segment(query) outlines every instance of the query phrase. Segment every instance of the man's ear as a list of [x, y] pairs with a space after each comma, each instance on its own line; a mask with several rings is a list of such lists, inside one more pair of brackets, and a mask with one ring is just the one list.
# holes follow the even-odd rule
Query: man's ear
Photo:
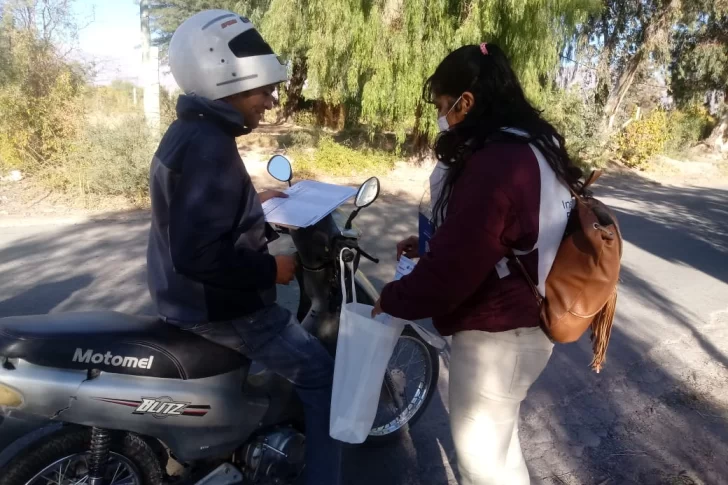
[[466, 90], [463, 94], [460, 102], [458, 108], [458, 112], [464, 115], [473, 109], [475, 105], [475, 101], [474, 97], [472, 93]]

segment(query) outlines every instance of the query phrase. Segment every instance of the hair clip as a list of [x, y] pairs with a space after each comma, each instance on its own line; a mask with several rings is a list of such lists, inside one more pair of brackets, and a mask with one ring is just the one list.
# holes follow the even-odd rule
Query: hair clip
[[480, 45], [480, 49], [483, 55], [488, 55], [489, 53], [487, 49], [487, 43], [481, 43]]

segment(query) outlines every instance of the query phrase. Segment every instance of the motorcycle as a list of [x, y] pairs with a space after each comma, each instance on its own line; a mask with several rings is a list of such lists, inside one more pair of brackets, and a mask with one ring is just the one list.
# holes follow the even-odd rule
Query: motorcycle
[[[304, 466], [305, 433], [302, 406], [289, 382], [271, 372], [250, 370], [252, 363], [240, 354], [155, 318], [108, 312], [88, 312], [0, 318], [0, 485], [80, 484], [101, 485], [153, 485], [170, 483], [195, 485], [256, 484], [288, 484], [302, 474]], [[341, 295], [340, 256], [355, 269], [342, 276], [350, 283], [354, 277], [359, 302], [372, 305], [379, 295], [358, 267], [361, 257], [379, 262], [359, 247], [360, 232], [351, 224], [359, 212], [373, 203], [379, 195], [379, 181], [373, 177], [361, 185], [355, 199], [356, 208], [348, 217], [339, 208], [311, 227], [297, 229], [278, 227], [278, 233], [291, 236], [300, 262], [296, 277], [300, 290], [297, 315], [301, 324], [335, 354], [341, 304], [352, 295]], [[385, 374], [377, 415], [367, 443], [376, 444], [396, 437], [419, 419], [436, 389], [439, 367], [438, 351], [409, 326], [400, 337]], [[268, 170], [273, 177], [291, 185], [292, 171], [289, 161], [278, 154], [269, 161]]]

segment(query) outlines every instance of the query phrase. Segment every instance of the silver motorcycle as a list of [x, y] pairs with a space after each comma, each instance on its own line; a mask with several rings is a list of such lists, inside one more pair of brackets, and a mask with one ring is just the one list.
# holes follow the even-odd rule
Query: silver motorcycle
[[[302, 474], [304, 466], [305, 433], [302, 406], [289, 382], [266, 370], [251, 371], [251, 362], [242, 355], [152, 317], [127, 315], [113, 312], [88, 312], [0, 318], [0, 485], [153, 485], [170, 483], [195, 485], [256, 484], [289, 484]], [[352, 295], [341, 295], [338, 255], [343, 254], [356, 270], [342, 277], [354, 280], [360, 303], [374, 304], [379, 295], [364, 275], [356, 269], [362, 257], [378, 262], [359, 247], [360, 232], [351, 225], [358, 212], [373, 203], [379, 195], [379, 181], [373, 177], [360, 186], [353, 211], [348, 217], [338, 209], [310, 228], [296, 229], [276, 228], [293, 239], [300, 262], [297, 278], [300, 294], [297, 316], [302, 325], [334, 353], [338, 334], [339, 313], [343, 299]], [[439, 367], [439, 353], [408, 326], [397, 344], [385, 375], [379, 406], [367, 444], [376, 444], [396, 437], [419, 419], [436, 389]], [[269, 174], [290, 185], [292, 171], [288, 159], [275, 155], [268, 164]]]

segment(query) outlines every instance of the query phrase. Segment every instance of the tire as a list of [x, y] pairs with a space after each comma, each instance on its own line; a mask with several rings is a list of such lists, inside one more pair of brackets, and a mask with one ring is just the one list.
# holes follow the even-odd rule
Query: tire
[[[0, 479], [0, 485], [24, 485], [49, 466], [66, 458], [85, 453], [89, 450], [91, 433], [90, 429], [72, 427], [53, 435], [37, 446], [33, 447], [10, 463]], [[158, 485], [162, 483], [163, 473], [160, 463], [152, 447], [142, 438], [133, 434], [126, 433], [115, 435], [111, 443], [111, 452], [125, 459], [133, 465], [141, 485]]]
[[[403, 426], [387, 434], [373, 434], [376, 428], [373, 428], [372, 432], [364, 443], [368, 445], [376, 446], [397, 441], [413, 427], [425, 412], [433, 396], [437, 391], [437, 384], [439, 376], [439, 369], [440, 365], [439, 354], [437, 350], [428, 344], [408, 325], [403, 332], [399, 340], [408, 338], [420, 342], [426, 350], [429, 359], [430, 375], [429, 381], [426, 383], [427, 391], [419, 407], [416, 411], [406, 422]], [[384, 398], [384, 394], [380, 398], [380, 403]]]
[[[403, 332], [400, 341], [404, 339], [409, 340], [418, 344], [422, 353], [427, 355], [429, 378], [425, 385], [427, 391], [414, 414], [407, 419], [405, 423], [392, 431], [385, 434], [375, 426], [364, 444], [375, 446], [395, 441], [401, 438], [420, 418], [425, 411], [436, 390], [439, 376], [439, 354], [437, 350], [425, 342], [409, 325]], [[299, 321], [302, 321], [309, 311], [311, 304], [310, 300], [302, 289], [297, 314]], [[356, 290], [359, 303], [373, 306], [375, 302], [370, 297], [363, 287], [356, 283]], [[380, 405], [384, 405], [385, 395], [383, 386], [383, 393], [380, 397]]]
[[[364, 444], [369, 445], [376, 446], [397, 441], [417, 422], [427, 409], [429, 403], [437, 389], [437, 384], [439, 376], [439, 354], [437, 350], [428, 344], [408, 325], [403, 332], [400, 339], [412, 339], [421, 343], [428, 356], [431, 373], [431, 377], [427, 385], [428, 391], [420, 406], [414, 414], [408, 419], [404, 425], [395, 431], [387, 434], [381, 435], [370, 434]], [[374, 305], [375, 303], [358, 283], [356, 286], [356, 290], [359, 302], [368, 305]], [[380, 400], [384, 399], [384, 395], [381, 395]]]

